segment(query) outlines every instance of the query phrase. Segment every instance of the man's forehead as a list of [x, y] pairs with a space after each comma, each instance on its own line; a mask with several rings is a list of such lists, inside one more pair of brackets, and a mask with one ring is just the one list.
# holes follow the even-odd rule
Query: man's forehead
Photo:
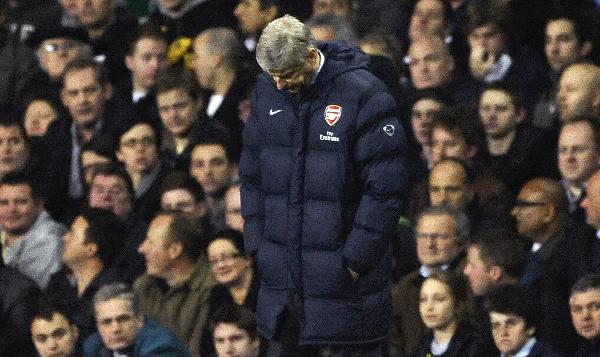
[[119, 176], [115, 175], [106, 175], [102, 173], [97, 173], [94, 177], [91, 184], [111, 185], [116, 185], [114, 184], [125, 186], [125, 180]]
[[105, 318], [112, 317], [120, 315], [124, 313], [133, 313], [133, 307], [130, 302], [124, 299], [120, 298], [114, 298], [106, 301], [100, 302], [96, 305], [96, 313], [99, 318]]
[[97, 79], [96, 75], [96, 71], [91, 67], [86, 67], [82, 68], [73, 69], [65, 73], [63, 83], [65, 89], [75, 88], [79, 88], [90, 85], [101, 85]]
[[592, 288], [584, 291], [578, 292], [573, 293], [571, 296], [571, 302], [574, 303], [600, 302], [600, 287], [596, 288]]
[[16, 137], [23, 138], [21, 130], [17, 124], [13, 125], [10, 125], [6, 126], [0, 125], [0, 137]]

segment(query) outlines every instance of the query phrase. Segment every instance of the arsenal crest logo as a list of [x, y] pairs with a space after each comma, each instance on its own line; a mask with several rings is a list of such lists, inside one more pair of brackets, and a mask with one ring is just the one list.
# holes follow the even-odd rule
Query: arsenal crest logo
[[340, 118], [341, 116], [342, 111], [342, 107], [338, 105], [328, 105], [325, 109], [324, 115], [325, 117], [325, 121], [331, 126], [335, 125]]

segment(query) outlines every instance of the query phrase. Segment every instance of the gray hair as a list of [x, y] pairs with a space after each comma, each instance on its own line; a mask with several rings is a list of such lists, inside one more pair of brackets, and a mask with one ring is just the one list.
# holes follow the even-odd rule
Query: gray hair
[[469, 240], [470, 236], [470, 224], [468, 216], [462, 211], [450, 206], [429, 206], [422, 210], [418, 217], [416, 221], [418, 224], [424, 216], [441, 216], [446, 215], [451, 217], [455, 223], [458, 237], [461, 244], [465, 243]]
[[256, 58], [258, 63], [263, 70], [282, 70], [291, 69], [302, 65], [308, 57], [309, 48], [314, 47], [314, 39], [309, 28], [293, 16], [286, 15], [269, 23], [263, 31], [256, 48]]
[[358, 42], [354, 31], [349, 24], [343, 17], [330, 13], [326, 13], [319, 15], [313, 16], [305, 23], [309, 28], [322, 27], [326, 27], [331, 28], [334, 34], [334, 40], [349, 46], [355, 47]]
[[235, 30], [229, 28], [219, 27], [217, 28], [210, 28], [203, 31], [199, 36], [206, 36], [206, 46], [205, 48], [207, 52], [222, 55], [227, 66], [234, 68], [238, 66], [240, 61], [239, 59], [241, 55], [241, 45], [236, 34]]
[[126, 284], [117, 282], [102, 286], [95, 294], [93, 300], [93, 305], [95, 309], [100, 303], [106, 302], [113, 299], [120, 299], [129, 302], [133, 313], [136, 315], [142, 314], [141, 306], [137, 297], [131, 287]]

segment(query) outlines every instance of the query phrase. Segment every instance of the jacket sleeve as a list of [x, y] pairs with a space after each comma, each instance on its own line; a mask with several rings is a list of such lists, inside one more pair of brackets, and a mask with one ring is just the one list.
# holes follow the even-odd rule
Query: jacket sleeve
[[394, 97], [385, 92], [375, 90], [365, 96], [359, 108], [356, 124], [354, 147], [352, 148], [353, 164], [356, 168], [359, 184], [357, 188], [361, 193], [358, 208], [354, 218], [353, 225], [345, 244], [343, 253], [347, 266], [359, 273], [364, 272], [376, 266], [383, 257], [388, 248], [389, 242], [387, 235], [391, 232], [400, 214], [402, 196], [407, 184], [407, 172], [404, 158], [405, 146], [405, 139], [402, 127], [396, 116]]
[[259, 239], [262, 237], [264, 230], [264, 200], [261, 188], [260, 166], [261, 134], [259, 128], [257, 109], [257, 91], [255, 88], [252, 98], [252, 104], [250, 117], [245, 126], [243, 140], [244, 144], [241, 156], [240, 163], [239, 174], [241, 182], [241, 209], [244, 220], [244, 236], [245, 254], [253, 257], [256, 253]]

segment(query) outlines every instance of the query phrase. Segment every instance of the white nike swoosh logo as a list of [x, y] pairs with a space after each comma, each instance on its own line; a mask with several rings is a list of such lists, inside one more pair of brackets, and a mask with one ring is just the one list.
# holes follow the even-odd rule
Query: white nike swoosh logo
[[275, 110], [275, 111], [271, 109], [270, 110], [269, 114], [271, 115], [271, 116], [276, 114], [280, 112], [282, 112], [282, 110]]

